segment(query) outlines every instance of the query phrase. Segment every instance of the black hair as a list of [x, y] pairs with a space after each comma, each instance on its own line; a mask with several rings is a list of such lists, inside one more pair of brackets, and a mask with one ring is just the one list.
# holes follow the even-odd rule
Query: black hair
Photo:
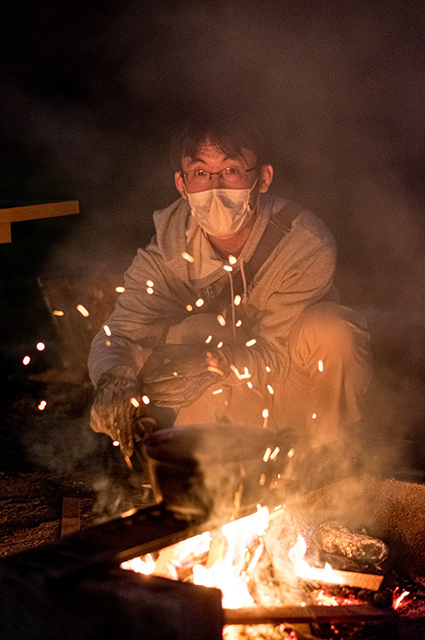
[[175, 172], [181, 170], [181, 160], [183, 156], [193, 158], [198, 155], [201, 148], [207, 141], [225, 154], [230, 156], [241, 155], [243, 149], [248, 149], [254, 152], [258, 165], [267, 164], [264, 138], [255, 124], [245, 121], [240, 117], [236, 118], [222, 115], [218, 117], [198, 117], [179, 127], [175, 132], [172, 138], [170, 148], [170, 158], [172, 167]]

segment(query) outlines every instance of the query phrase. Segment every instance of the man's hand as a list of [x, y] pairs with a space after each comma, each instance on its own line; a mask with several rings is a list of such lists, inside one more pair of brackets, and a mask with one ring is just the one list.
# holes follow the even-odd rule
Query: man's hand
[[143, 393], [157, 406], [177, 409], [191, 405], [197, 399], [211, 386], [226, 379], [230, 371], [228, 361], [225, 354], [221, 349], [209, 350], [205, 346], [191, 345], [167, 345], [154, 351], [146, 363], [141, 373]]
[[137, 403], [140, 402], [140, 384], [135, 373], [131, 368], [124, 366], [117, 366], [102, 375], [97, 385], [95, 398], [91, 409], [90, 426], [96, 432], [104, 432], [114, 440], [119, 441], [121, 449], [124, 455], [132, 456], [133, 450], [133, 440], [136, 424]]

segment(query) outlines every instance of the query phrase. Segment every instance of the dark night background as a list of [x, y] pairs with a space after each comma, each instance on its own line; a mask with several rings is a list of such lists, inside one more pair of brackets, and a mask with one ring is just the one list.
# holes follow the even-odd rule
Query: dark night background
[[[37, 284], [37, 276], [84, 277], [103, 269], [120, 274], [130, 262], [137, 247], [146, 243], [152, 234], [152, 211], [168, 205], [176, 197], [167, 155], [170, 134], [182, 118], [205, 108], [238, 111], [258, 119], [265, 132], [276, 173], [271, 192], [298, 200], [320, 214], [334, 231], [340, 251], [338, 281], [345, 302], [363, 310], [371, 325], [380, 401], [374, 404], [378, 430], [391, 437], [413, 437], [421, 443], [425, 405], [422, 400], [425, 365], [425, 185], [425, 6], [423, 2], [346, 1], [163, 2], [54, 0], [20, 1], [2, 3], [0, 51], [0, 200], [78, 199], [81, 215], [12, 224], [12, 244], [0, 246], [0, 361], [5, 413], [19, 384], [27, 384], [26, 375], [58, 366], [61, 345]], [[33, 354], [32, 366], [23, 371], [22, 355]], [[39, 355], [33, 348], [38, 339], [46, 342], [46, 351]]]

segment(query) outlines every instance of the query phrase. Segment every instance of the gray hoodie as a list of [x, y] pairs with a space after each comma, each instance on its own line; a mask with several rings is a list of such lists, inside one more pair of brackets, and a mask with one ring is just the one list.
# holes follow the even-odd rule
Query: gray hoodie
[[[215, 304], [216, 296], [230, 276], [222, 267], [229, 264], [215, 254], [214, 249], [191, 215], [187, 201], [181, 198], [168, 207], [154, 213], [155, 235], [145, 249], [139, 249], [125, 276], [125, 291], [119, 296], [115, 309], [106, 323], [112, 333], [109, 339], [102, 328], [93, 341], [88, 362], [90, 377], [95, 385], [103, 373], [118, 365], [128, 365], [138, 373], [154, 347], [164, 343], [170, 328], [180, 323], [191, 314], [218, 313]], [[243, 332], [236, 329], [236, 340], [226, 345], [233, 364], [242, 373], [247, 366], [253, 386], [276, 382], [285, 376], [289, 368], [288, 339], [292, 326], [305, 308], [332, 294], [336, 257], [336, 249], [333, 237], [323, 221], [311, 212], [303, 210], [293, 222], [291, 231], [284, 236], [257, 273], [254, 284], [245, 291], [242, 302], [236, 309], [236, 318], [242, 321]], [[286, 200], [262, 193], [253, 228], [234, 267], [234, 273], [249, 261], [272, 215], [285, 205]], [[231, 298], [223, 304], [222, 314], [229, 323]], [[241, 384], [233, 372], [224, 384]], [[191, 263], [181, 255], [187, 253], [195, 260]], [[247, 339], [257, 340], [250, 346], [246, 346]]]

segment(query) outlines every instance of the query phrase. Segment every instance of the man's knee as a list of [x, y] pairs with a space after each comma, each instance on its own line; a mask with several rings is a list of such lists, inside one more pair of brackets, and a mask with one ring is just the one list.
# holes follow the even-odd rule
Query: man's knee
[[310, 358], [330, 355], [339, 359], [350, 359], [357, 354], [369, 360], [369, 334], [365, 319], [358, 313], [352, 309], [333, 302], [324, 302], [313, 305], [304, 311], [295, 324], [291, 334], [290, 342], [291, 356], [300, 360], [306, 365]]

